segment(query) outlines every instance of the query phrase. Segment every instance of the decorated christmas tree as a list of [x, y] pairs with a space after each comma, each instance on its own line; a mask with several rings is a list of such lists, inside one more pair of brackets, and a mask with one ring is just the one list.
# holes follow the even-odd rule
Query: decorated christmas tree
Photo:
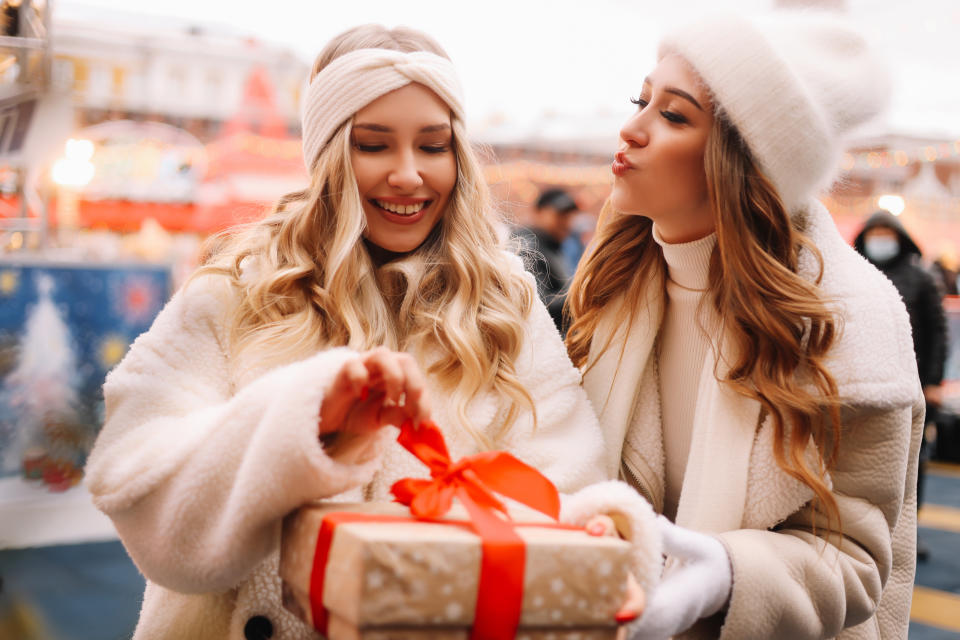
[[36, 279], [38, 301], [28, 313], [18, 347], [16, 364], [4, 380], [2, 389], [3, 399], [12, 412], [11, 420], [7, 425], [6, 442], [0, 462], [5, 472], [20, 470], [30, 479], [42, 479], [51, 490], [64, 490], [79, 482], [85, 454], [89, 446], [87, 430], [82, 428], [79, 414], [77, 359], [74, 342], [66, 321], [54, 301], [54, 281], [48, 274], [40, 273]]

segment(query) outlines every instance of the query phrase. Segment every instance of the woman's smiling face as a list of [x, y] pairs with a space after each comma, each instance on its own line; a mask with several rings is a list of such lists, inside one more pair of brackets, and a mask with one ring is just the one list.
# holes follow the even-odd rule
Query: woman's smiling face
[[646, 216], [655, 222], [662, 237], [669, 242], [685, 242], [709, 235], [715, 227], [714, 215], [709, 201], [704, 162], [706, 143], [713, 124], [713, 108], [710, 95], [688, 63], [677, 55], [668, 55], [661, 59], [654, 71], [645, 79], [640, 97], [634, 101], [639, 109], [623, 126], [620, 132], [620, 146], [612, 167], [615, 177], [611, 198], [614, 208], [622, 213]]
[[351, 138], [351, 164], [355, 175], [367, 222], [366, 239], [380, 248], [399, 253], [412, 251], [422, 244], [443, 215], [456, 184], [457, 168], [449, 107], [434, 93], [423, 85], [412, 83], [376, 99], [357, 112], [353, 118]]

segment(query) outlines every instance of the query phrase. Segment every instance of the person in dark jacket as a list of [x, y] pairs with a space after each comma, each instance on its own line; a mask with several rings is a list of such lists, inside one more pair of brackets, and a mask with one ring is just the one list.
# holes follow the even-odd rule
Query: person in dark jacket
[[940, 256], [932, 263], [932, 270], [935, 277], [938, 281], [945, 295], [960, 295], [960, 273], [958, 273], [956, 256], [951, 252], [940, 254]]
[[[941, 388], [946, 355], [947, 330], [941, 290], [933, 276], [920, 262], [921, 251], [897, 217], [882, 209], [870, 216], [854, 241], [855, 248], [890, 279], [900, 293], [909, 314], [920, 379], [927, 405], [927, 424], [935, 420], [936, 412], [941, 402]], [[923, 491], [927, 457], [925, 437], [922, 441], [918, 473], [917, 504], [922, 505]], [[926, 559], [927, 550], [918, 543], [918, 559]]]
[[564, 333], [562, 312], [568, 282], [572, 274], [568, 266], [568, 261], [562, 247], [563, 243], [570, 235], [573, 216], [579, 210], [575, 201], [564, 189], [552, 188], [542, 192], [535, 204], [529, 226], [519, 227], [514, 232], [520, 243], [520, 252], [526, 267], [535, 277], [539, 296], [546, 305], [558, 329]]

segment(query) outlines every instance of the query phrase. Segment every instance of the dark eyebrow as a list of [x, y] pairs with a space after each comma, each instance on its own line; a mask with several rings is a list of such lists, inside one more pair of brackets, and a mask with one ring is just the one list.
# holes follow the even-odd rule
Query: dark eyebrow
[[668, 87], [664, 89], [665, 92], [673, 94], [685, 99], [692, 103], [695, 107], [702, 111], [703, 111], [703, 108], [695, 98], [687, 92], [680, 89], [671, 87]]
[[[384, 125], [372, 123], [358, 123], [353, 125], [353, 129], [361, 129], [384, 133], [392, 133], [393, 129]], [[448, 130], [451, 128], [449, 124], [445, 123], [440, 124], [429, 125], [420, 129], [419, 133], [429, 133]]]
[[[703, 111], [703, 108], [697, 100], [689, 93], [681, 89], [673, 87], [665, 87], [663, 90], [664, 92], [676, 95], [689, 101], [699, 110]], [[643, 84], [647, 85], [651, 83], [649, 78], [645, 78]]]

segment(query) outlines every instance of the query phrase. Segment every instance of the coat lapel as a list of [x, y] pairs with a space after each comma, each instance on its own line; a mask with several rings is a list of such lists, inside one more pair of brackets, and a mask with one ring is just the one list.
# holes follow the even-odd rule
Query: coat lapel
[[[741, 396], [719, 384], [714, 376], [714, 356], [711, 348], [700, 379], [693, 440], [676, 521], [695, 529], [716, 532], [744, 527], [769, 529], [808, 501], [813, 495], [810, 489], [782, 471], [773, 458], [773, 429], [770, 419], [758, 430], [760, 402]], [[619, 305], [611, 305], [597, 331], [597, 336], [616, 334], [610, 348], [599, 354], [603, 344], [594, 344], [590, 361], [594, 363], [584, 375], [583, 385], [599, 417], [605, 439], [608, 473], [612, 478], [620, 474], [621, 465], [658, 511], [662, 511], [665, 473], [659, 387], [655, 348], [664, 307], [661, 288], [650, 286], [645, 304], [637, 311], [632, 323], [615, 325]], [[725, 374], [729, 368], [722, 362], [719, 371]]]
[[[798, 510], [815, 496], [813, 491], [806, 485], [783, 471], [776, 462], [773, 452], [774, 442], [774, 431], [772, 418], [768, 417], [758, 431], [754, 440], [750, 456], [744, 509], [740, 528], [770, 529]], [[805, 458], [810, 468], [817, 468], [816, 449], [811, 439], [808, 445]], [[828, 486], [831, 484], [829, 474], [826, 479]]]
[[[629, 426], [633, 423], [638, 397], [645, 388], [644, 373], [651, 364], [651, 355], [663, 316], [663, 274], [658, 272], [646, 289], [638, 310], [624, 314], [619, 313], [624, 304], [622, 297], [611, 303], [605, 311], [597, 328], [583, 379], [583, 385], [603, 428], [605, 443], [606, 474], [610, 477], [617, 477]], [[604, 349], [607, 343], [604, 337], [613, 335], [608, 348]], [[629, 320], [620, 322], [619, 315], [623, 315]]]

